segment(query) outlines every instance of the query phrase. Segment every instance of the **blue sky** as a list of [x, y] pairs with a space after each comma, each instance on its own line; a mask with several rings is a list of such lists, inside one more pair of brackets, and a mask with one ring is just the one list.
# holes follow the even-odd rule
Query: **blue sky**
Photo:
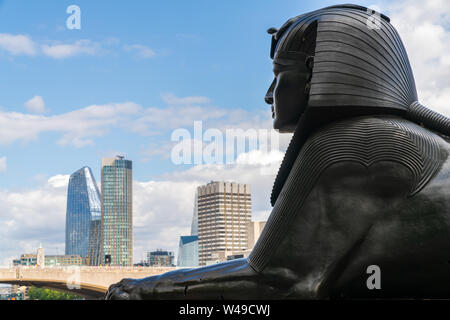
[[[242, 109], [270, 116], [269, 109], [263, 100], [266, 87], [272, 78], [269, 51], [270, 38], [265, 31], [272, 26], [281, 26], [287, 18], [305, 11], [332, 4], [332, 1], [283, 1], [281, 6], [279, 1], [130, 1], [32, 1], [17, 0], [3, 2], [0, 8], [0, 33], [27, 35], [37, 46], [44, 45], [71, 44], [81, 40], [91, 41], [87, 46], [99, 48], [92, 54], [78, 54], [64, 58], [50, 57], [38, 52], [33, 55], [21, 54], [12, 55], [4, 50], [0, 50], [0, 105], [3, 110], [26, 113], [25, 102], [35, 96], [42, 96], [48, 111], [45, 116], [58, 115], [89, 106], [131, 101], [144, 107], [166, 108], [167, 104], [160, 97], [165, 94], [172, 94], [178, 97], [207, 96], [213, 105], [225, 109]], [[123, 152], [135, 162], [135, 178], [149, 179], [174, 168], [160, 159], [143, 162], [142, 150], [151, 147], [155, 137], [140, 136], [123, 130], [108, 129], [108, 133], [95, 139], [91, 145], [79, 148], [68, 145], [62, 146], [56, 144], [60, 136], [57, 132], [41, 132], [35, 141], [20, 139], [11, 144], [0, 146], [1, 154], [7, 157], [7, 172], [1, 176], [0, 187], [20, 187], [33, 185], [35, 176], [72, 172], [85, 165], [90, 165], [97, 175], [101, 157], [115, 151]], [[65, 25], [67, 17], [66, 8], [75, 2], [81, 9], [82, 30], [68, 30]], [[123, 48], [134, 45], [145, 46], [155, 54], [147, 59]], [[157, 139], [169, 139], [168, 133], [160, 135]]]
[[[269, 57], [270, 37], [265, 31], [270, 27], [279, 27], [290, 17], [337, 3], [333, 1], [266, 0], [116, 1], [97, 0], [53, 1], [0, 0], [0, 265], [26, 251], [34, 251], [40, 242], [53, 253], [64, 251], [65, 205], [68, 175], [84, 166], [90, 166], [99, 183], [101, 158], [121, 153], [133, 161], [135, 185], [135, 260], [139, 260], [143, 253], [158, 248], [176, 250], [179, 235], [186, 234], [190, 228], [195, 187], [214, 179], [224, 179], [253, 184], [253, 214], [255, 219], [266, 219], [270, 213], [269, 196], [275, 173], [261, 176], [259, 169], [264, 161], [280, 162], [283, 153], [271, 155], [248, 152], [231, 166], [209, 165], [174, 165], [170, 159], [170, 134], [177, 128], [192, 129], [194, 120], [202, 120], [205, 128], [271, 128], [270, 107], [264, 103], [264, 95], [273, 78], [271, 61]], [[403, 39], [411, 60], [422, 102], [445, 114], [449, 115], [450, 23], [450, 6], [447, 0], [430, 0], [424, 4], [418, 0], [397, 0], [393, 1], [356, 1], [361, 5], [378, 5], [383, 13], [388, 13]], [[66, 8], [73, 3], [81, 7], [81, 30], [66, 29]], [[282, 136], [282, 147], [290, 139]]]

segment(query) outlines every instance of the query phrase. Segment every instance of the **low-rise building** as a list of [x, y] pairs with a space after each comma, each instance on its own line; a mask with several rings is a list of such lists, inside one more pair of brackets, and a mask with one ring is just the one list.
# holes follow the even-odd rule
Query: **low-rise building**
[[190, 236], [181, 236], [179, 244], [177, 264], [178, 267], [196, 267], [199, 265], [198, 258], [198, 235], [192, 235]]
[[23, 266], [36, 266], [37, 264], [37, 255], [35, 254], [22, 254], [20, 258], [20, 265]]
[[216, 252], [211, 255], [211, 259], [207, 261], [207, 265], [218, 263], [231, 260], [248, 257], [262, 232], [263, 229], [266, 223], [265, 221], [251, 221], [247, 223], [247, 248], [243, 250], [236, 250], [230, 251]]
[[19, 259], [14, 259], [12, 263], [14, 267], [23, 266], [44, 267], [67, 266], [79, 266], [86, 265], [86, 259], [78, 255], [44, 255], [44, 251], [42, 247], [37, 250], [37, 254], [22, 254]]
[[149, 266], [156, 267], [156, 266], [161, 267], [171, 267], [175, 266], [174, 261], [174, 252], [170, 251], [166, 251], [159, 249], [157, 251], [149, 252], [147, 254], [147, 259]]
[[78, 255], [46, 255], [45, 258], [45, 267], [66, 266], [81, 266], [85, 264], [85, 259]]

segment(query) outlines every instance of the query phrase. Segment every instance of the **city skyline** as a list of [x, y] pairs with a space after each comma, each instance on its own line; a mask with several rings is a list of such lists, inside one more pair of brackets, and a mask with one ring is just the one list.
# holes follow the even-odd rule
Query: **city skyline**
[[[120, 264], [120, 257], [109, 257], [109, 263], [104, 263], [106, 251], [99, 249], [106, 244], [121, 243], [121, 232], [116, 232], [120, 227], [120, 223], [115, 223], [106, 228], [99, 223], [105, 218], [101, 215], [101, 207], [117, 208], [113, 210], [104, 210], [105, 216], [114, 220], [120, 220], [121, 202], [126, 202], [131, 199], [125, 195], [124, 199], [116, 198], [118, 194], [125, 193], [123, 189], [132, 189], [124, 183], [125, 188], [121, 188], [121, 180], [126, 180], [132, 176], [131, 171], [127, 174], [124, 169], [132, 170], [132, 162], [119, 155], [114, 158], [102, 159], [103, 167], [109, 167], [105, 170], [106, 180], [102, 169], [102, 179], [108, 187], [106, 192], [109, 203], [101, 205], [102, 196], [99, 191], [93, 173], [89, 167], [84, 167], [71, 174], [67, 195], [66, 247], [65, 255], [45, 255], [41, 243], [36, 253], [22, 253], [19, 258], [12, 261], [12, 266], [55, 266], [62, 265], [69, 266], [68, 261], [77, 261], [74, 265], [99, 266], [129, 266], [144, 265], [175, 266], [175, 257], [174, 252], [161, 249], [151, 252], [147, 251], [147, 259], [133, 264], [128, 263]], [[198, 231], [199, 225], [198, 214], [199, 202], [198, 193], [202, 194], [200, 202], [201, 220], [201, 229], [205, 228], [204, 218], [211, 205], [215, 208], [215, 203], [205, 205], [205, 196], [212, 196], [219, 207], [228, 206], [228, 209], [222, 207], [218, 214], [218, 224], [211, 227], [221, 231], [230, 228], [229, 237], [233, 240], [238, 237], [238, 247], [232, 242], [224, 242], [225, 248], [209, 249], [209, 253], [214, 253], [225, 250], [225, 255], [221, 258], [228, 258], [228, 255], [241, 255], [245, 250], [245, 257], [257, 241], [265, 222], [251, 221], [251, 193], [249, 184], [241, 184], [234, 182], [212, 181], [206, 185], [198, 186], [195, 193], [194, 204], [191, 226], [191, 234], [187, 236], [180, 236], [180, 244], [178, 248], [176, 267], [199, 267]], [[155, 263], [149, 258], [154, 255], [170, 257], [171, 262]], [[105, 241], [104, 229], [111, 229], [111, 237]], [[133, 216], [124, 210], [125, 216]], [[244, 220], [240, 220], [235, 223], [234, 219], [241, 219], [241, 215]], [[237, 234], [233, 231], [238, 227]], [[120, 217], [114, 217], [118, 212]], [[204, 244], [204, 229], [202, 240]], [[225, 227], [224, 221], [229, 222]], [[39, 263], [39, 255], [42, 261]]]
[[[270, 107], [264, 104], [264, 95], [273, 78], [271, 61], [269, 57], [270, 37], [265, 31], [270, 27], [279, 28], [289, 17], [336, 3], [332, 1], [285, 1], [282, 7], [278, 1], [230, 1], [212, 5], [204, 1], [193, 3], [180, 3], [177, 9], [166, 3], [149, 4], [141, 1], [125, 6], [104, 1], [76, 1], [82, 11], [82, 30], [67, 30], [66, 25], [68, 1], [31, 3], [22, 0], [0, 2], [0, 217], [0, 265], [7, 266], [10, 261], [25, 252], [33, 252], [41, 242], [49, 254], [62, 255], [65, 249], [65, 217], [69, 175], [84, 166], [89, 166], [98, 179], [101, 168], [100, 159], [122, 153], [133, 160], [134, 222], [134, 263], [144, 259], [147, 251], [158, 248], [177, 252], [180, 235], [189, 235], [196, 187], [212, 180], [248, 182], [252, 187], [253, 217], [257, 220], [266, 220], [271, 211], [269, 197], [276, 172], [263, 176], [260, 169], [271, 163], [278, 167], [290, 135], [281, 135], [280, 151], [272, 153], [256, 150], [245, 150], [230, 164], [175, 165], [169, 157], [172, 147], [171, 134], [175, 129], [184, 128], [192, 132], [194, 121], [202, 121], [204, 129], [250, 128], [267, 129], [271, 128]], [[450, 37], [449, 24], [450, 3], [443, 1], [358, 1], [362, 5], [376, 5], [389, 16], [401, 35], [410, 58], [421, 102], [445, 115], [450, 115], [448, 99]], [[411, 18], [418, 22], [411, 26]]]

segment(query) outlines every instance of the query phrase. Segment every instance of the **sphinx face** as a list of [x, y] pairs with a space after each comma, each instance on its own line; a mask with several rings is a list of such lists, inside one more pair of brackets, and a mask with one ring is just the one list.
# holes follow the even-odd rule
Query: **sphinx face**
[[281, 133], [290, 133], [294, 131], [301, 116], [306, 108], [307, 102], [307, 94], [305, 94], [305, 88], [310, 76], [310, 72], [298, 67], [298, 62], [292, 64], [287, 61], [278, 61], [274, 63], [274, 75], [275, 77], [266, 94], [265, 101], [272, 106], [273, 128]]

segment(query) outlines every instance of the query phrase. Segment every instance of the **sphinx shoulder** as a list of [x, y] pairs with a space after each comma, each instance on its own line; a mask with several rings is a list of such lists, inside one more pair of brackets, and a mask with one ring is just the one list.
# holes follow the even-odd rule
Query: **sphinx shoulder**
[[429, 181], [439, 172], [444, 163], [448, 161], [449, 149], [445, 147], [448, 143], [436, 134], [414, 123], [399, 117], [389, 116], [362, 116], [334, 122], [321, 128], [310, 137], [300, 152], [293, 170], [315, 172], [314, 180], [327, 168], [338, 163], [347, 162], [358, 163], [368, 168], [376, 164], [389, 162], [401, 165], [410, 171], [413, 181], [411, 186], [410, 195], [414, 195], [426, 186]]

